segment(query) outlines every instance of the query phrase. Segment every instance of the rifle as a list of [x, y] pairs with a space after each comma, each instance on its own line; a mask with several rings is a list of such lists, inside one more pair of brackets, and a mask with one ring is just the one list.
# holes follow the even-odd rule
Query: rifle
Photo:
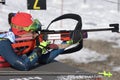
[[[51, 41], [52, 40], [53, 41], [57, 40], [68, 41], [71, 39], [71, 36], [74, 32], [74, 30], [61, 30], [57, 31], [53, 30], [42, 30], [40, 34], [41, 35], [41, 39]], [[72, 40], [74, 41], [73, 44], [77, 43], [77, 41], [78, 43], [80, 39], [88, 38], [88, 32], [104, 31], [110, 31], [115, 32], [119, 32], [119, 24], [110, 24], [110, 26], [109, 24], [110, 28], [106, 28], [92, 29], [84, 29], [79, 32], [79, 30], [77, 30], [77, 34], [74, 36], [78, 38], [73, 38], [77, 40]], [[65, 45], [65, 47], [68, 47], [68, 45], [63, 44], [62, 49]], [[82, 42], [79, 43], [82, 44], [78, 46], [81, 47], [83, 46], [82, 43]]]
[[[51, 21], [50, 23], [45, 30], [41, 30], [40, 33], [42, 35], [44, 35], [43, 40], [48, 40], [53, 39], [57, 40], [58, 39], [65, 40], [69, 40], [71, 36], [73, 40], [76, 39], [74, 43], [78, 42], [78, 41], [81, 37], [79, 36], [82, 36], [82, 38], [87, 38], [88, 36], [87, 32], [102, 31], [106, 31], [119, 32], [119, 24], [115, 23], [117, 24], [112, 24], [108, 25], [110, 26], [110, 28], [106, 28], [94, 29], [82, 29], [82, 20], [80, 16], [76, 14], [65, 14], [63, 15], [58, 17]], [[77, 23], [75, 29], [73, 30], [61, 30], [57, 31], [53, 30], [48, 30], [51, 24], [57, 21], [62, 20], [64, 19], [73, 19], [79, 22]], [[80, 31], [81, 33], [83, 35], [80, 35]]]
[[[43, 38], [42, 36], [43, 40], [70, 40], [71, 33], [75, 32], [73, 31], [75, 30], [61, 30], [57, 31], [53, 30], [41, 30], [40, 35], [45, 35]], [[82, 34], [83, 39], [84, 38], [88, 38], [88, 32], [92, 32], [101, 31], [110, 31], [119, 33], [119, 24], [110, 24], [110, 26], [109, 24], [110, 28], [106, 28], [92, 29], [85, 29], [81, 30]], [[79, 34], [79, 36], [80, 36], [80, 35]]]
[[[40, 35], [42, 35], [41, 39], [46, 40], [61, 40], [66, 41], [71, 39], [73, 40], [73, 44], [78, 43], [77, 45], [71, 48], [66, 50], [62, 53], [61, 54], [73, 53], [74, 52], [81, 50], [83, 46], [83, 38], [87, 38], [88, 36], [87, 32], [88, 34], [88, 32], [101, 31], [106, 31], [119, 32], [119, 24], [112, 24], [108, 25], [110, 26], [110, 28], [106, 28], [94, 29], [82, 29], [82, 20], [80, 16], [76, 14], [65, 14], [56, 18], [52, 21], [51, 22], [45, 30], [40, 31]], [[48, 29], [52, 23], [60, 20], [64, 20], [62, 19], [73, 19], [78, 21], [78, 22], [74, 30], [61, 30], [57, 31], [53, 30], [48, 30]]]

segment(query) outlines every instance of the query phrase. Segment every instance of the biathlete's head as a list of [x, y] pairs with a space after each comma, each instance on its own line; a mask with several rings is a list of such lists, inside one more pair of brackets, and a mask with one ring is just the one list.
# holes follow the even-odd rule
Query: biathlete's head
[[9, 16], [8, 21], [11, 26], [11, 31], [16, 35], [20, 35], [25, 34], [29, 32], [40, 31], [41, 29], [41, 24], [38, 19], [33, 19], [31, 15], [31, 14], [23, 12], [19, 12], [17, 13], [11, 13], [7, 16]]

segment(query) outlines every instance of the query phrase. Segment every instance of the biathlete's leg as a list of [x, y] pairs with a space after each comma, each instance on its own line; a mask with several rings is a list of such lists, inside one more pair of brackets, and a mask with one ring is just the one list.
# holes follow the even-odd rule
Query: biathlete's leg
[[20, 70], [28, 70], [33, 67], [36, 62], [38, 61], [38, 57], [36, 51], [35, 53], [36, 50], [33, 51], [29, 56], [24, 59], [23, 59], [16, 54], [11, 46], [11, 42], [7, 39], [2, 39], [4, 38], [0, 39], [0, 54], [4, 59], [5, 57], [5, 60], [9, 62], [12, 66], [13, 67]]

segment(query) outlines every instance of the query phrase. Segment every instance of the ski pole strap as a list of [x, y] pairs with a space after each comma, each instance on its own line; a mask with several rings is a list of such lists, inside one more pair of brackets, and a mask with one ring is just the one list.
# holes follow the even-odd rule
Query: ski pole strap
[[77, 29], [81, 30], [82, 26], [82, 21], [80, 16], [76, 14], [71, 14], [73, 13], [69, 14], [65, 14], [56, 18], [53, 20], [51, 22], [46, 29], [47, 31], [48, 29], [52, 23], [60, 20], [67, 19], [73, 19], [78, 21], [77, 25], [76, 25], [75, 29]]

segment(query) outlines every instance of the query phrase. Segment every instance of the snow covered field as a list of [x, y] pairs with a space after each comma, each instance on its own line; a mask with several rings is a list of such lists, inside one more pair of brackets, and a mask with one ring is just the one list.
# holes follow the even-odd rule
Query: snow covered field
[[[115, 3], [111, 3], [106, 1], [112, 1], [117, 2], [117, 0], [86, 0], [86, 4], [84, 4], [84, 0], [63, 0], [63, 10], [63, 14], [68, 13], [74, 13], [79, 14], [82, 18], [83, 25], [83, 29], [90, 28], [88, 29], [94, 28], [109, 27], [109, 24], [114, 23], [120, 23], [120, 11], [118, 14], [117, 9], [117, 4]], [[32, 14], [34, 18], [39, 18], [39, 19], [44, 26], [43, 27], [43, 28], [47, 27], [47, 26], [50, 22], [52, 20], [57, 17], [61, 15], [61, 2], [62, 0], [47, 0], [47, 10], [43, 11], [42, 10], [38, 11], [39, 10], [29, 11], [27, 9], [27, 4], [26, 0], [6, 0], [6, 5], [1, 5], [0, 3], [0, 31], [5, 31], [9, 29], [8, 20], [7, 22], [8, 13], [13, 12], [23, 11], [31, 13]], [[101, 55], [101, 54], [91, 50], [84, 48], [82, 50], [73, 54], [68, 55], [64, 55], [57, 57], [58, 61], [60, 59], [64, 59], [69, 58], [77, 62], [78, 63], [88, 63], [94, 61], [101, 61], [106, 60], [109, 55]], [[119, 44], [112, 47], [120, 47], [120, 34], [116, 33], [108, 32], [92, 32], [94, 33], [89, 33], [89, 38], [87, 39], [97, 40], [101, 40], [110, 42], [114, 42]], [[69, 27], [73, 28], [73, 26], [75, 23], [76, 22], [72, 23], [70, 21], [66, 22], [63, 22], [62, 28], [60, 27], [60, 23], [55, 24], [57, 25], [53, 25], [53, 28], [57, 26], [59, 30], [61, 28], [63, 29], [67, 29]], [[69, 25], [68, 23], [69, 22]], [[90, 54], [92, 55], [89, 55]]]

